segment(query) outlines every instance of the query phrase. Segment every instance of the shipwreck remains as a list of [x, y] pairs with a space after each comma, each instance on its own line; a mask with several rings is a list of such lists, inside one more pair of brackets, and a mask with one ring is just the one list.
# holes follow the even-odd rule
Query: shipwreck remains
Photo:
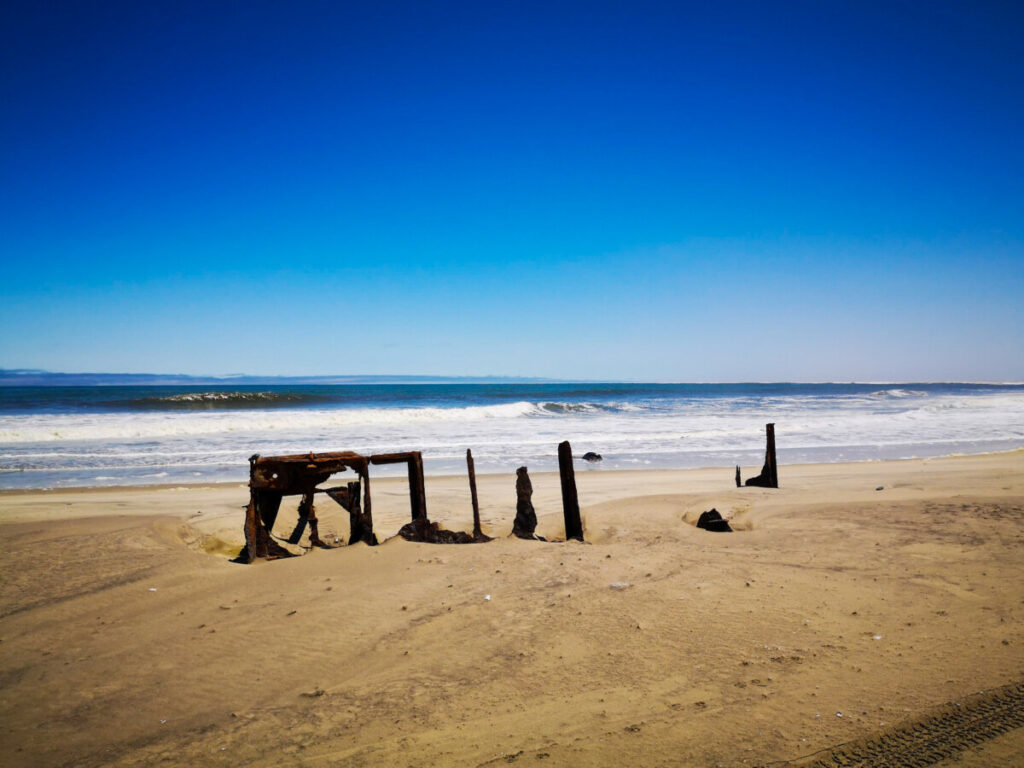
[[[350, 512], [352, 538], [349, 543], [359, 540], [377, 543], [373, 535], [367, 458], [352, 452], [332, 453], [263, 457], [255, 455], [250, 458], [250, 500], [246, 509], [245, 530], [246, 545], [238, 557], [245, 562], [291, 556], [290, 552], [275, 541], [271, 534], [284, 496], [300, 495], [299, 520], [289, 539], [293, 543], [298, 542], [306, 526], [310, 528], [311, 546], [328, 547], [320, 538], [314, 504], [315, 493], [326, 493]], [[361, 479], [344, 487], [321, 489], [316, 487], [332, 475], [350, 469], [355, 471]], [[362, 504], [358, 503], [361, 484], [363, 495]]]
[[516, 515], [514, 519], [512, 534], [521, 539], [536, 539], [535, 532], [537, 524], [537, 517], [532, 502], [533, 490], [526, 465], [516, 469], [516, 492], [517, 496]]
[[[291, 545], [299, 542], [308, 525], [311, 547], [333, 548], [320, 538], [314, 501], [316, 494], [323, 493], [349, 512], [350, 526], [349, 545], [362, 542], [372, 546], [378, 543], [373, 528], [369, 471], [370, 465], [406, 464], [409, 483], [411, 520], [398, 534], [410, 540], [445, 543], [461, 543], [487, 539], [481, 533], [479, 538], [469, 534], [447, 531], [430, 522], [427, 515], [422, 458], [420, 451], [364, 456], [351, 452], [315, 453], [268, 457], [255, 455], [250, 458], [250, 500], [246, 509], [245, 530], [246, 544], [239, 556], [243, 562], [292, 556], [291, 552], [276, 541], [271, 534], [284, 496], [301, 496], [297, 523], [287, 540]], [[347, 470], [353, 470], [360, 478], [343, 486], [318, 488], [333, 475]]]
[[[750, 486], [772, 488], [778, 488], [778, 482], [774, 427], [774, 423], [767, 423], [766, 428], [766, 450], [765, 461], [760, 475], [746, 480], [745, 485]], [[739, 485], [739, 470], [737, 466], [736, 478]]]
[[733, 530], [729, 524], [715, 508], [701, 513], [696, 524], [697, 528], [713, 532], [732, 532]]
[[574, 539], [582, 542], [584, 539], [576, 485], [571, 447], [567, 440], [558, 445], [559, 466], [566, 540]]
[[[289, 557], [297, 554], [282, 544], [299, 545], [308, 527], [310, 548], [332, 548], [342, 544], [337, 537], [330, 543], [321, 539], [315, 503], [317, 494], [324, 494], [349, 513], [349, 546], [360, 542], [374, 547], [378, 542], [373, 526], [370, 486], [370, 465], [406, 464], [410, 502], [410, 521], [401, 527], [397, 535], [408, 540], [427, 543], [480, 543], [492, 540], [482, 531], [474, 461], [471, 450], [467, 449], [466, 457], [473, 516], [473, 533], [446, 530], [428, 519], [422, 456], [418, 451], [363, 455], [350, 451], [262, 457], [258, 453], [250, 457], [249, 502], [246, 508], [244, 528], [245, 544], [236, 560], [242, 562]], [[564, 440], [558, 447], [559, 472], [566, 540], [585, 541], [570, 443]], [[533, 488], [526, 468], [518, 468], [516, 482], [517, 504], [512, 534], [523, 539], [546, 540], [536, 535], [537, 517], [532, 501]], [[285, 496], [300, 496], [296, 523], [287, 539], [274, 536], [273, 531]], [[319, 487], [334, 475], [351, 469], [359, 478], [333, 487]], [[773, 425], [769, 425], [769, 456], [774, 478], [774, 456]], [[598, 454], [585, 454], [584, 461], [601, 460]]]
[[466, 454], [468, 479], [470, 487], [473, 516], [473, 532], [472, 537], [474, 541], [480, 542], [489, 541], [490, 538], [482, 533], [480, 518], [476, 481], [475, 466], [472, 455], [471, 449], [467, 449]]

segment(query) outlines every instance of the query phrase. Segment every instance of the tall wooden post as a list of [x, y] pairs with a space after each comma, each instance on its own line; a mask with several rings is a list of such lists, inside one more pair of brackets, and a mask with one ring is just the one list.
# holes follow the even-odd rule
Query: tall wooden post
[[473, 535], [474, 539], [479, 539], [482, 537], [475, 472], [474, 460], [470, 449], [466, 450], [466, 457], [473, 513]]
[[422, 459], [420, 452], [411, 452], [411, 456], [408, 462], [408, 479], [410, 492], [411, 510], [412, 519], [427, 521], [427, 517]]
[[558, 445], [558, 453], [566, 540], [573, 539], [580, 541], [584, 540], [574, 473], [573, 461], [571, 447], [567, 440]]
[[768, 476], [769, 487], [774, 488], [778, 488], [778, 480], [776, 454], [774, 428], [774, 423], [768, 423], [766, 427], [767, 438], [765, 471]]

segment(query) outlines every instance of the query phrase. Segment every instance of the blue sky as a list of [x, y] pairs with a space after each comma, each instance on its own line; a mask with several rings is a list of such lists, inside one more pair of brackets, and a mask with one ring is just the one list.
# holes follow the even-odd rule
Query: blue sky
[[8, 2], [0, 12], [0, 368], [166, 373], [512, 375], [639, 380], [1024, 380], [1024, 86], [1024, 10], [1015, 3], [346, 3]]

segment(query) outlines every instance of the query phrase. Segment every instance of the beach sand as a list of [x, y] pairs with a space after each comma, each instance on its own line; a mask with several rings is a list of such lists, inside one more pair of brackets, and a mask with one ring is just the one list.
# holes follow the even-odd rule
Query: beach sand
[[[0, 766], [137, 765], [475, 766], [508, 763], [552, 766], [739, 766], [827, 760], [836, 745], [925, 738], [929, 721], [954, 731], [956, 712], [982, 712], [968, 731], [990, 735], [972, 746], [954, 732], [938, 765], [1024, 765], [1021, 689], [1001, 689], [976, 705], [970, 695], [1024, 682], [1024, 452], [939, 459], [780, 467], [780, 490], [734, 487], [733, 469], [615, 472], [576, 467], [587, 543], [539, 543], [508, 538], [515, 509], [514, 473], [478, 477], [484, 530], [498, 539], [485, 545], [429, 545], [390, 540], [375, 548], [359, 545], [249, 566], [228, 562], [241, 546], [245, 486], [15, 492], [0, 493]], [[427, 478], [430, 517], [455, 530], [472, 528], [466, 477]], [[408, 517], [406, 481], [381, 479], [372, 484], [377, 535], [392, 535]], [[532, 475], [541, 536], [563, 535], [558, 475]], [[345, 535], [348, 513], [318, 496], [321, 536]], [[708, 533], [693, 526], [699, 513], [713, 506], [733, 521], [736, 533]], [[285, 499], [277, 530], [289, 530], [297, 499]]]

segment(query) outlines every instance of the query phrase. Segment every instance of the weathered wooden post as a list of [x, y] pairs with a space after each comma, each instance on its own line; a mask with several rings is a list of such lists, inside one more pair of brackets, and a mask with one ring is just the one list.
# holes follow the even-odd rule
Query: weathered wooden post
[[770, 423], [766, 425], [766, 451], [765, 462], [760, 475], [749, 479], [745, 482], [745, 486], [759, 487], [778, 488], [778, 482], [774, 427], [774, 423]]
[[558, 445], [558, 453], [566, 540], [575, 539], [582, 542], [584, 540], [574, 473], [573, 460], [571, 448], [569, 441], [564, 441]]
[[419, 451], [410, 453], [410, 458], [408, 464], [408, 479], [410, 491], [413, 520], [420, 520], [427, 521], [426, 501], [422, 457]]
[[741, 487], [742, 484], [741, 479], [741, 472], [740, 467], [738, 464], [735, 469], [735, 481], [736, 487]]
[[467, 448], [466, 457], [473, 513], [473, 534], [474, 540], [479, 540], [483, 536], [481, 528], [475, 472], [475, 468], [471, 450]]
[[516, 472], [516, 484], [517, 502], [516, 513], [512, 534], [519, 538], [528, 539], [534, 539], [537, 522], [537, 518], [532, 502], [532, 484], [528, 475], [528, 468], [524, 466], [518, 468]]

